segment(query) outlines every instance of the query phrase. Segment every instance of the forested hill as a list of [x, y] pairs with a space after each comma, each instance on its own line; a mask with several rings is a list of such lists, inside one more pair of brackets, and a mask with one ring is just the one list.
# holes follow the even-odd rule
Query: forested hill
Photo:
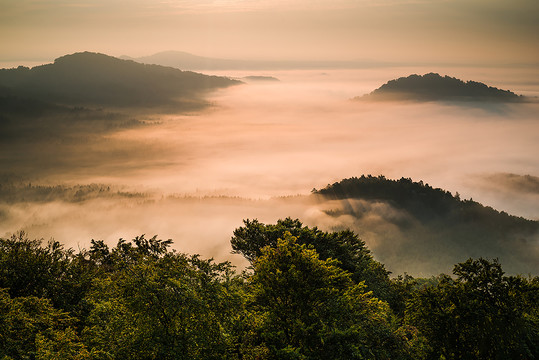
[[526, 99], [508, 90], [503, 90], [489, 86], [481, 82], [469, 81], [465, 82], [457, 78], [446, 76], [442, 76], [436, 73], [429, 73], [424, 75], [418, 75], [414, 74], [407, 77], [402, 77], [388, 82], [369, 94], [354, 99], [377, 100], [401, 100], [424, 101], [480, 101], [503, 102], [518, 102]]
[[29, 98], [68, 105], [85, 105], [89, 104], [107, 106], [154, 106], [195, 99], [203, 92], [237, 84], [241, 82], [223, 77], [212, 76], [156, 65], [146, 65], [97, 53], [83, 52], [57, 58], [54, 63], [30, 68], [0, 69], [0, 95], [21, 98]]
[[454, 196], [448, 191], [433, 187], [420, 181], [416, 183], [409, 178], [402, 178], [398, 180], [387, 179], [383, 176], [364, 176], [356, 177], [342, 180], [315, 192], [326, 197], [334, 199], [357, 198], [386, 201], [399, 208], [404, 209], [412, 213], [418, 218], [426, 220], [442, 217], [455, 217], [465, 221], [482, 222], [486, 225], [490, 224], [498, 228], [507, 230], [512, 229], [539, 231], [539, 222], [510, 215], [485, 206], [472, 200], [462, 200], [458, 194]]
[[503, 261], [510, 272], [519, 273], [537, 273], [539, 269], [537, 263], [539, 255], [539, 222], [510, 215], [474, 201], [460, 199], [458, 193], [454, 196], [449, 192], [406, 178], [395, 180], [388, 179], [383, 176], [363, 176], [343, 180], [313, 192], [324, 200], [337, 200], [327, 212], [330, 216], [342, 219], [352, 217], [355, 227], [375, 236], [379, 246], [372, 249], [382, 262], [393, 265], [393, 270], [415, 267], [417, 272], [436, 271], [463, 258], [482, 256], [498, 258]]

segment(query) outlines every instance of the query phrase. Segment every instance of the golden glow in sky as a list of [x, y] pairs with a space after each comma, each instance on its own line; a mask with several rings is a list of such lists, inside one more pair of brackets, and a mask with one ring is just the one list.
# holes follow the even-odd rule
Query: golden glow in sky
[[535, 0], [416, 0], [388, 0], [384, 1], [362, 0], [313, 1], [301, 0], [172, 0], [164, 1], [120, 0], [67, 1], [3, 0], [0, 4], [0, 41], [2, 48], [0, 61], [27, 60], [51, 60], [64, 54], [87, 50], [115, 55], [142, 56], [165, 50], [181, 50], [199, 55], [226, 58], [320, 60], [349, 60], [364, 59], [397, 62], [471, 64], [531, 64], [539, 62], [539, 2]]

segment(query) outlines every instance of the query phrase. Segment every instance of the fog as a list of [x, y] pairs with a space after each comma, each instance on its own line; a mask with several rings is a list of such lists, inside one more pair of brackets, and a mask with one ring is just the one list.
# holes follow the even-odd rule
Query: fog
[[[413, 73], [437, 72], [467, 80], [474, 80], [529, 96], [539, 96], [539, 85], [530, 81], [530, 69], [459, 69], [386, 68], [353, 70], [239, 72], [216, 74], [240, 78], [253, 75], [277, 77], [280, 82], [251, 82], [216, 92], [210, 95], [211, 108], [195, 112], [179, 114], [130, 115], [145, 124], [58, 139], [50, 143], [47, 139], [15, 142], [2, 146], [2, 163], [9, 180], [21, 189], [29, 183], [46, 186], [88, 184], [103, 184], [113, 189], [98, 196], [70, 201], [63, 198], [36, 199], [25, 195], [11, 201], [0, 201], [0, 237], [24, 229], [32, 237], [53, 238], [75, 249], [88, 247], [90, 239], [103, 239], [112, 246], [120, 237], [128, 239], [141, 234], [174, 240], [174, 247], [180, 251], [231, 261], [240, 267], [246, 265], [239, 255], [231, 255], [229, 241], [233, 230], [249, 217], [269, 223], [289, 216], [325, 230], [350, 227], [357, 231], [380, 261], [396, 261], [389, 244], [402, 236], [398, 230], [378, 223], [393, 209], [381, 209], [384, 205], [362, 204], [372, 216], [358, 222], [350, 218], [329, 216], [323, 211], [337, 206], [309, 196], [311, 190], [353, 176], [382, 174], [389, 178], [407, 177], [456, 193], [502, 211], [532, 219], [539, 219], [539, 193], [536, 186], [539, 173], [539, 103], [498, 104], [400, 103], [369, 103], [350, 100], [375, 89], [388, 80]], [[452, 270], [408, 264], [386, 264], [389, 269], [398, 273], [407, 265], [411, 274]], [[135, 192], [139, 196], [118, 196]]]

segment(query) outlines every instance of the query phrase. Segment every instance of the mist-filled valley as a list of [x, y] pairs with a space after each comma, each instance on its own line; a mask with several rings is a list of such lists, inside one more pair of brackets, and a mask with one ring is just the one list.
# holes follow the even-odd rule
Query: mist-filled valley
[[[539, 238], [537, 223], [539, 219], [539, 103], [533, 98], [539, 95], [539, 84], [531, 81], [530, 68], [445, 68], [379, 67], [358, 69], [214, 71], [210, 74], [238, 80], [222, 86], [209, 87], [189, 96], [189, 103], [181, 102], [160, 104], [157, 98], [150, 106], [129, 104], [130, 92], [145, 97], [135, 83], [125, 87], [124, 94], [117, 94], [122, 104], [73, 103], [62, 97], [30, 98], [8, 92], [2, 99], [0, 222], [1, 238], [23, 229], [32, 237], [54, 239], [75, 249], [88, 248], [91, 239], [103, 239], [108, 245], [143, 234], [174, 240], [173, 247], [183, 252], [230, 261], [241, 268], [248, 264], [241, 256], [231, 254], [230, 237], [244, 219], [257, 219], [267, 224], [289, 217], [326, 231], [350, 228], [364, 240], [376, 259], [395, 275], [406, 272], [415, 276], [428, 276], [450, 272], [454, 264], [472, 257], [498, 258], [509, 273], [538, 274]], [[369, 174], [394, 179], [406, 178], [450, 192], [456, 199], [476, 202], [499, 211], [534, 221], [526, 231], [498, 227], [487, 222], [478, 225], [468, 218], [462, 224], [438, 214], [435, 221], [427, 222], [390, 199], [351, 197], [329, 198], [312, 191], [345, 179]], [[434, 72], [462, 79], [478, 81], [528, 97], [533, 101], [513, 103], [473, 101], [382, 102], [356, 101], [352, 99], [369, 93], [393, 78]], [[171, 101], [186, 97], [181, 91]], [[270, 77], [280, 80], [262, 81]]]
[[325, 1], [291, 0], [68, 0], [1, 0], [0, 5], [0, 283], [0, 360], [446, 360], [539, 359], [539, 46], [539, 0], [345, 0]]

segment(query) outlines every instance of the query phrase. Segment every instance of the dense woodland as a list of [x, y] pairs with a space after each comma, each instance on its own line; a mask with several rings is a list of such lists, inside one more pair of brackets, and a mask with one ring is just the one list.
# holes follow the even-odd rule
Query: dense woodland
[[536, 359], [539, 355], [539, 277], [506, 276], [497, 260], [473, 259], [455, 265], [452, 275], [441, 275], [427, 279], [414, 279], [407, 275], [392, 277], [382, 264], [376, 261], [361, 239], [351, 231], [326, 232], [304, 226], [300, 221], [288, 218], [273, 224], [264, 224], [256, 220], [245, 220], [244, 225], [234, 231], [231, 241], [233, 251], [246, 257], [252, 266], [239, 274], [229, 263], [220, 263], [171, 250], [172, 241], [141, 236], [129, 241], [121, 239], [112, 248], [100, 240], [92, 240], [89, 249], [74, 251], [55, 241], [30, 240], [22, 232], [0, 241], [0, 359], [191, 359]]

